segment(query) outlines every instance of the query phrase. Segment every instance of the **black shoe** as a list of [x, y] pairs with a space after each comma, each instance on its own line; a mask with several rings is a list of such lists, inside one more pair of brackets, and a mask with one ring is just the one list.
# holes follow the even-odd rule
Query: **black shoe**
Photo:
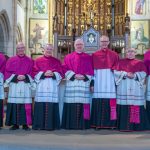
[[9, 129], [11, 130], [15, 130], [19, 129], [19, 126], [18, 125], [14, 125]]
[[101, 129], [101, 128], [96, 127], [95, 130], [97, 131]]
[[31, 130], [27, 125], [23, 125], [22, 128], [22, 129], [27, 131]]

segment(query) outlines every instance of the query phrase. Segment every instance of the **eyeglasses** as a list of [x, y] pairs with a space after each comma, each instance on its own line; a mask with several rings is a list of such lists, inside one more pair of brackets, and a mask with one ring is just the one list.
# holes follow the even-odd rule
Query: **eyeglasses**
[[17, 49], [24, 49], [26, 47], [17, 47]]
[[130, 50], [132, 51], [128, 50], [127, 53], [136, 53], [136, 51]]
[[108, 41], [99, 41], [102, 42], [110, 42]]
[[50, 51], [54, 50], [52, 48], [47, 48], [46, 50]]
[[78, 45], [83, 45], [83, 43], [77, 43], [79, 44], [75, 44]]

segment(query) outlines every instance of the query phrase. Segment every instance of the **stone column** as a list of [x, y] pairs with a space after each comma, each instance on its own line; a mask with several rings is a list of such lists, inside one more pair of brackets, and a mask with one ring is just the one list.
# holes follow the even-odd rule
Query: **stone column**
[[16, 33], [17, 29], [17, 0], [12, 0], [12, 15], [13, 13], [12, 18], [12, 25], [13, 23], [12, 30], [12, 54], [9, 55], [15, 55], [16, 53], [16, 35], [17, 31]]

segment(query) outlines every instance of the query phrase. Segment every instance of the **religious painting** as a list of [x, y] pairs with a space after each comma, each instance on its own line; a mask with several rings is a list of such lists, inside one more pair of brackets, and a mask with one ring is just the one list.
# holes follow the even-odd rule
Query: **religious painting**
[[39, 43], [35, 44], [33, 48], [30, 48], [31, 55], [32, 55], [36, 54], [35, 55], [39, 54], [37, 55], [42, 55], [44, 51], [44, 47]]
[[36, 44], [40, 44], [42, 48], [47, 42], [48, 44], [48, 20], [46, 19], [31, 19], [30, 17], [29, 26], [29, 46], [30, 48], [34, 48]]
[[92, 45], [93, 42], [96, 42], [95, 36], [97, 36], [93, 33], [91, 33], [86, 36], [88, 36], [87, 41], [88, 43], [89, 41]]
[[89, 30], [84, 31], [83, 35], [79, 38], [83, 39], [85, 46], [84, 44], [85, 52], [90, 54], [94, 52], [99, 49], [100, 45], [99, 39], [100, 37], [100, 33], [92, 27], [88, 29]]
[[134, 7], [134, 11], [133, 9], [134, 13], [134, 14], [139, 15], [144, 15], [145, 13], [145, 1], [147, 0], [135, 0]]
[[39, 57], [43, 56], [43, 54], [31, 54], [31, 58], [34, 60], [38, 58]]
[[131, 46], [135, 48], [137, 48], [138, 51], [136, 51], [140, 54], [143, 54], [145, 50], [149, 47], [149, 21], [132, 21], [131, 24]]
[[130, 14], [132, 19], [139, 19], [137, 20], [146, 19], [150, 19], [150, 0], [131, 0], [133, 1], [129, 1], [129, 9], [131, 12]]
[[48, 10], [47, 12], [48, 8], [48, 0], [34, 0], [33, 3], [33, 13], [36, 14], [47, 14]]

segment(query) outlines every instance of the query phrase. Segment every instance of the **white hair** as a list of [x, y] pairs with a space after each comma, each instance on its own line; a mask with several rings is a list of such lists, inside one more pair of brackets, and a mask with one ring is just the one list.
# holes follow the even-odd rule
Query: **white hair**
[[48, 43], [45, 45], [44, 46], [44, 50], [48, 49], [46, 48], [50, 46], [51, 47], [54, 49], [54, 46], [52, 44]]
[[134, 48], [130, 48], [132, 47], [126, 49], [126, 53], [130, 50], [134, 51], [136, 54], [136, 49]]
[[84, 46], [84, 43], [83, 39], [79, 39], [81, 38], [77, 39], [76, 38], [74, 45], [74, 46], [78, 43], [82, 43]]

